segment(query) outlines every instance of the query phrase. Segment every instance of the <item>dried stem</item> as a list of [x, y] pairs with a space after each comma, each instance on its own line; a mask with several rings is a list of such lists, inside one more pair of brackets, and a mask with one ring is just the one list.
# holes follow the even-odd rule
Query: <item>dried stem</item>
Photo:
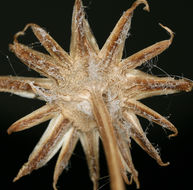
[[111, 118], [102, 97], [101, 93], [97, 92], [93, 92], [92, 95], [92, 103], [93, 111], [96, 121], [98, 125], [99, 132], [102, 139], [107, 160], [110, 175], [111, 185], [111, 189], [114, 190], [125, 190], [124, 185], [120, 169], [120, 159], [114, 131], [112, 124]]

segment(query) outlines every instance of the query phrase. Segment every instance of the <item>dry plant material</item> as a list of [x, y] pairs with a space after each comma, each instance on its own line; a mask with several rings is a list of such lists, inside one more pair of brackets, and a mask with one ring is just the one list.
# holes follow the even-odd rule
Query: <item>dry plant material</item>
[[[47, 102], [45, 105], [14, 123], [8, 130], [8, 134], [30, 128], [48, 120], [51, 120], [45, 132], [29, 157], [28, 162], [23, 165], [14, 181], [45, 165], [56, 153], [60, 148], [60, 153], [55, 168], [53, 180], [53, 188], [56, 190], [56, 186], [59, 176], [68, 164], [69, 160], [78, 141], [80, 140], [86, 156], [90, 173], [90, 177], [93, 182], [94, 190], [97, 190], [99, 177], [99, 139], [101, 139], [103, 144], [107, 160], [110, 176], [110, 184], [112, 190], [125, 190], [124, 183], [130, 184], [134, 180], [138, 189], [139, 187], [138, 173], [136, 170], [132, 161], [130, 150], [130, 139], [134, 139], [135, 142], [162, 166], [169, 165], [162, 161], [159, 154], [149, 141], [144, 132], [136, 115], [143, 117], [173, 132], [170, 136], [177, 136], [177, 129], [165, 118], [148, 107], [142, 104], [139, 100], [145, 98], [157, 95], [165, 95], [184, 91], [188, 92], [192, 89], [193, 84], [190, 80], [184, 79], [177, 80], [171, 77], [158, 77], [144, 73], [135, 68], [161, 53], [171, 45], [174, 36], [172, 31], [168, 27], [161, 25], [170, 35], [169, 39], [157, 43], [140, 51], [125, 59], [122, 59], [122, 55], [125, 41], [129, 30], [133, 13], [137, 6], [141, 4], [145, 5], [144, 10], [149, 11], [148, 3], [144, 0], [136, 0], [131, 7], [125, 12], [118, 22], [101, 50], [99, 48], [86, 19], [81, 0], [76, 0], [74, 7], [72, 19], [72, 34], [69, 54], [62, 49], [46, 31], [36, 24], [28, 24], [23, 31], [17, 33], [14, 38], [14, 42], [10, 46], [11, 51], [25, 64], [45, 77], [46, 78], [37, 78], [2, 76], [0, 78], [0, 91], [4, 92], [8, 92], [28, 98], [38, 98]], [[45, 54], [34, 50], [18, 42], [17, 38], [24, 33], [30, 26], [35, 35], [49, 54]], [[126, 175], [130, 173], [130, 180]]]

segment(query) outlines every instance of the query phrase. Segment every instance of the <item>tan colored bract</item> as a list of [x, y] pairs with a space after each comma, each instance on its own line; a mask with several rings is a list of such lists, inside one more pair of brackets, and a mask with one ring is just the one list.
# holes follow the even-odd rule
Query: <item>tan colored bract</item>
[[[130, 139], [132, 138], [138, 144], [153, 158], [162, 166], [168, 165], [168, 163], [163, 163], [158, 153], [147, 138], [142, 128], [136, 115], [140, 116], [152, 121], [173, 132], [172, 136], [177, 135], [177, 129], [166, 119], [148, 107], [139, 102], [139, 100], [145, 98], [157, 95], [163, 95], [175, 93], [181, 91], [191, 91], [193, 84], [190, 80], [182, 79], [177, 80], [170, 77], [158, 77], [150, 75], [136, 69], [139, 66], [161, 53], [170, 46], [173, 39], [173, 32], [168, 28], [162, 25], [160, 26], [170, 34], [170, 39], [162, 41], [144, 49], [125, 59], [122, 59], [122, 53], [134, 10], [140, 4], [145, 4], [145, 10], [149, 12], [149, 7], [146, 0], [136, 0], [130, 8], [122, 16], [104, 45], [100, 51], [86, 19], [81, 0], [76, 0], [75, 2], [72, 20], [72, 34], [69, 54], [62, 49], [51, 37], [45, 30], [35, 24], [28, 24], [23, 31], [19, 32], [15, 35], [13, 44], [10, 45], [10, 48], [22, 62], [45, 77], [46, 78], [36, 78], [0, 76], [0, 91], [12, 93], [29, 98], [37, 98], [46, 101], [46, 105], [17, 121], [8, 129], [8, 133], [24, 130], [32, 127], [48, 120], [51, 120], [45, 132], [31, 154], [28, 160], [20, 170], [14, 181], [45, 165], [56, 153], [61, 148], [55, 168], [53, 186], [55, 190], [59, 176], [68, 164], [69, 160], [78, 141], [80, 140], [86, 156], [90, 173], [90, 177], [93, 182], [94, 190], [97, 190], [99, 177], [99, 139], [101, 139], [103, 144], [107, 160], [110, 176], [110, 184], [112, 190], [125, 190], [124, 183], [130, 184], [134, 180], [139, 189], [138, 174], [133, 164], [130, 151]], [[49, 55], [38, 52], [18, 42], [18, 36], [23, 35], [30, 26], [35, 35], [49, 53]], [[132, 174], [129, 181], [127, 177], [127, 173]]]

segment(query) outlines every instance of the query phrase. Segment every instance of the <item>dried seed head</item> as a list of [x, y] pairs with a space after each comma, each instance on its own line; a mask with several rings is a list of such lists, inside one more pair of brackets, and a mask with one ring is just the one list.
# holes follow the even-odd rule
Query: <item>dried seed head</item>
[[[11, 51], [25, 64], [45, 77], [46, 78], [38, 78], [16, 77], [4, 76], [0, 77], [0, 91], [5, 92], [10, 92], [22, 96], [30, 98], [37, 98], [46, 101], [46, 105], [17, 121], [8, 129], [8, 133], [24, 130], [32, 127], [48, 120], [51, 120], [45, 132], [29, 157], [28, 161], [23, 166], [14, 180], [15, 181], [46, 164], [56, 153], [61, 148], [55, 168], [53, 186], [55, 190], [58, 178], [67, 165], [79, 138], [83, 147], [87, 160], [90, 173], [90, 177], [93, 183], [94, 190], [98, 190], [99, 170], [99, 139], [101, 139], [103, 144], [107, 160], [110, 176], [110, 184], [112, 190], [124, 190], [124, 182], [129, 184], [134, 180], [138, 189], [139, 187], [138, 173], [136, 170], [133, 163], [130, 150], [130, 140], [131, 138], [154, 159], [162, 166], [166, 166], [170, 163], [162, 161], [158, 150], [150, 143], [145, 134], [136, 115], [143, 117], [173, 132], [170, 136], [177, 136], [177, 129], [167, 119], [148, 107], [139, 102], [141, 99], [157, 95], [163, 95], [192, 90], [193, 86], [193, 82], [186, 79], [181, 79], [177, 80], [170, 77], [158, 77], [150, 75], [136, 69], [140, 65], [158, 55], [168, 48], [172, 42], [174, 34], [169, 28], [160, 24], [160, 26], [170, 33], [170, 39], [164, 40], [144, 49], [125, 59], [122, 56], [125, 41], [130, 28], [132, 15], [137, 6], [141, 4], [145, 5], [144, 10], [149, 11], [149, 6], [146, 0], [136, 0], [131, 7], [122, 16], [118, 22], [101, 50], [100, 50], [92, 33], [84, 12], [81, 0], [76, 0], [73, 11], [72, 24], [72, 34], [69, 54], [63, 50], [49, 34], [39, 26], [35, 24], [27, 24], [23, 31], [17, 33], [14, 37], [14, 42], [10, 46]], [[49, 55], [36, 51], [31, 48], [20, 43], [17, 38], [24, 33], [30, 26], [35, 35], [48, 52]], [[127, 172], [131, 174], [130, 181], [127, 177]]]

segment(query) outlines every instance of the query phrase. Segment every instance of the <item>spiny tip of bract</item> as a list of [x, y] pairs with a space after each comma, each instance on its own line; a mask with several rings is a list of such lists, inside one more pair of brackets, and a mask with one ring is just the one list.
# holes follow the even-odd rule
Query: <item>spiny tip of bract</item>
[[13, 182], [15, 182], [19, 180], [21, 178], [17, 176], [13, 179]]
[[7, 130], [8, 135], [13, 134], [11, 133], [15, 132], [19, 131], [18, 125], [15, 124], [18, 122], [16, 122], [10, 126]]
[[8, 135], [12, 134], [13, 130], [10, 128], [8, 128], [7, 131]]
[[30, 167], [32, 168], [28, 167], [28, 163], [25, 163], [19, 171], [17, 175], [13, 180], [13, 182], [16, 182], [17, 181], [24, 176], [25, 176], [31, 173], [34, 168]]
[[160, 23], [158, 24], [167, 31], [170, 35], [170, 42], [172, 42], [174, 37], [174, 32], [169, 28], [165, 26]]
[[58, 190], [56, 186], [56, 183], [53, 183], [53, 188], [54, 190]]
[[133, 4], [131, 8], [134, 9], [135, 9], [138, 5], [143, 4], [146, 6], [143, 8], [144, 10], [149, 12], [150, 10], [148, 2], [145, 0], [136, 0]]
[[138, 177], [136, 180], [135, 178], [136, 188], [136, 189], [140, 189], [140, 183]]
[[170, 162], [166, 162], [166, 163], [159, 164], [162, 166], [167, 166], [171, 163]]
[[172, 134], [168, 136], [169, 139], [173, 137], [177, 136], [178, 132], [173, 134]]
[[142, 1], [145, 5], [146, 6], [142, 9], [148, 12], [150, 12], [150, 8], [148, 2], [146, 0], [142, 0]]
[[157, 164], [159, 164], [161, 166], [167, 166], [171, 163], [169, 162], [163, 162], [161, 158], [160, 157], [160, 156], [156, 158]]
[[26, 25], [22, 31], [17, 32], [14, 36], [14, 43], [18, 43], [18, 37], [21, 36], [25, 35], [26, 30], [30, 27], [32, 27], [39, 26], [33, 23], [30, 23]]
[[24, 31], [21, 31], [17, 32], [14, 36], [14, 40], [13, 41], [14, 43], [18, 43], [18, 37], [24, 35], [26, 33]]
[[172, 129], [173, 133], [174, 134], [171, 134], [167, 137], [170, 139], [172, 137], [174, 137], [178, 135], [178, 130], [174, 127], [173, 131]]
[[79, 7], [80, 5], [82, 8], [82, 0], [75, 0], [75, 1], [74, 5]]

